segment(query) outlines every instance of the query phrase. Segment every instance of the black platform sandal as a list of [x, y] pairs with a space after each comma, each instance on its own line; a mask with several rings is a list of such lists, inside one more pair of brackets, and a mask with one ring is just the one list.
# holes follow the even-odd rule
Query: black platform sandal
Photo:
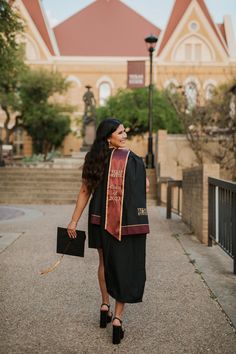
[[122, 328], [122, 320], [120, 318], [116, 317], [114, 317], [113, 320], [115, 319], [119, 320], [119, 321], [121, 325], [119, 326], [117, 326], [113, 325], [113, 338], [112, 340], [113, 344], [119, 344], [122, 338], [123, 340], [124, 336], [124, 330]]
[[107, 303], [102, 303], [101, 308], [104, 305], [106, 305], [108, 309], [109, 310], [100, 310], [100, 328], [106, 328], [108, 322], [109, 323], [110, 323], [112, 319], [112, 313], [111, 315], [107, 314], [109, 313], [110, 305], [106, 304]]

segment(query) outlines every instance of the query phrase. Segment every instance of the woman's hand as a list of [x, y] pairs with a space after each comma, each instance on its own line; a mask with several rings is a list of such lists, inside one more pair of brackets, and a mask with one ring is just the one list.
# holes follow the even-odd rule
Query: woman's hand
[[87, 204], [91, 193], [88, 192], [87, 188], [85, 183], [82, 183], [82, 185], [80, 189], [79, 195], [78, 195], [75, 209], [71, 218], [71, 222], [69, 224], [67, 228], [67, 232], [70, 238], [76, 238], [76, 226], [79, 220], [84, 209]]
[[76, 238], [76, 229], [77, 223], [75, 221], [71, 221], [68, 226], [67, 228], [67, 232], [70, 238]]

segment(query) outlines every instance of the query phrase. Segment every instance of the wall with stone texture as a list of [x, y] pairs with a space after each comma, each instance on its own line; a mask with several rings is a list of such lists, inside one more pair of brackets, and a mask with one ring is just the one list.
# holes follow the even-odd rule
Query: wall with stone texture
[[207, 244], [208, 240], [208, 177], [219, 178], [219, 173], [220, 173], [218, 164], [203, 164], [203, 165], [183, 170], [183, 193], [182, 216], [182, 220], [192, 229], [194, 233], [202, 243]]
[[[156, 136], [156, 145], [155, 149], [156, 163], [158, 167], [158, 173], [159, 177], [158, 180], [162, 179], [166, 177], [170, 177], [173, 179], [182, 180], [183, 176], [183, 170], [186, 168], [190, 168], [199, 165], [196, 156], [191, 147], [189, 142], [184, 134], [167, 134], [167, 130], [159, 130]], [[213, 152], [216, 152], [216, 150], [219, 146], [216, 138], [213, 138], [207, 145], [204, 154], [204, 159], [203, 163], [208, 164], [216, 163], [211, 156]], [[166, 204], [166, 197], [167, 187], [166, 183], [162, 183], [159, 187], [159, 198], [162, 203]], [[220, 178], [227, 180], [230, 180], [230, 172], [224, 169], [220, 169]], [[176, 207], [177, 203], [177, 189], [175, 188], [173, 192], [174, 195], [173, 200], [173, 206]]]

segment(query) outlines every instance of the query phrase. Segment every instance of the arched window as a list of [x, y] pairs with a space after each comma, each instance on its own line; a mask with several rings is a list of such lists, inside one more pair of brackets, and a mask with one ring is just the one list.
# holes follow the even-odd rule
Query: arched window
[[166, 88], [171, 94], [175, 94], [177, 90], [177, 87], [174, 82], [170, 82]]
[[107, 100], [111, 95], [111, 87], [109, 83], [107, 82], [102, 82], [99, 86], [99, 102], [100, 106], [104, 106], [105, 105]]
[[195, 107], [197, 103], [198, 92], [197, 89], [196, 83], [192, 82], [190, 82], [186, 84], [185, 89], [185, 94], [187, 99], [188, 109], [191, 109]]
[[177, 91], [180, 85], [178, 81], [176, 79], [172, 78], [173, 79], [167, 79], [169, 80], [165, 81], [164, 85], [164, 89], [168, 91], [172, 94], [175, 94]]
[[205, 98], [206, 100], [210, 100], [212, 99], [215, 87], [213, 84], [208, 84], [205, 89]]
[[214, 60], [214, 53], [210, 45], [206, 40], [206, 39], [201, 36], [199, 34], [197, 35], [188, 35], [183, 39], [179, 42], [176, 45], [173, 50], [172, 55], [172, 59], [175, 61], [182, 62], [186, 62], [190, 63], [195, 62], [210, 62]]
[[38, 48], [36, 44], [32, 38], [30, 36], [26, 35], [25, 34], [24, 39], [25, 51], [26, 59], [32, 61], [39, 60], [40, 58], [40, 56]]

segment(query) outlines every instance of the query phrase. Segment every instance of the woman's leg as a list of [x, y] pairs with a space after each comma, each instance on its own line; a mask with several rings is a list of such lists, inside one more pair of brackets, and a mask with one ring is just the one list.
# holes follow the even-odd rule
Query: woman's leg
[[[116, 300], [115, 307], [115, 317], [117, 317], [122, 320], [122, 317], [125, 303], [124, 303], [117, 301]], [[120, 326], [120, 321], [116, 319], [115, 320], [114, 318], [113, 323], [115, 326]]]
[[[101, 293], [102, 297], [102, 303], [110, 304], [109, 303], [109, 295], [107, 291], [105, 279], [104, 266], [103, 255], [103, 251], [100, 247], [100, 249], [98, 249], [99, 258], [98, 275], [98, 279]], [[105, 305], [101, 307], [101, 310], [103, 310], [107, 311], [107, 305], [106, 307]], [[109, 314], [110, 316], [110, 312], [109, 310]]]

